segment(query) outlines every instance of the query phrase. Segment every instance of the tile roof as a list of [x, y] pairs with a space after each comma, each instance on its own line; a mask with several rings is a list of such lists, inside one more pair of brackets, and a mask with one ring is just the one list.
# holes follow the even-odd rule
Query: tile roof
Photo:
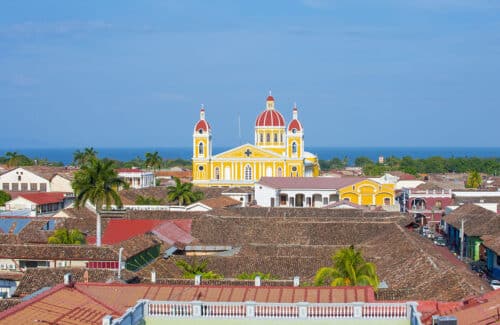
[[343, 177], [339, 178], [335, 177], [263, 177], [256, 183], [259, 184], [278, 189], [320, 189], [331, 190], [343, 188], [344, 187], [361, 181], [366, 178], [356, 177]]
[[496, 234], [500, 234], [500, 215], [489, 210], [483, 208], [474, 204], [464, 204], [447, 215], [442, 218], [449, 224], [457, 229], [461, 229], [461, 219], [465, 220], [464, 227], [465, 234], [469, 236], [479, 236]]
[[[53, 287], [63, 282], [64, 274], [71, 273], [74, 281], [83, 283], [85, 279], [84, 273], [87, 272], [88, 278], [88, 282], [95, 282], [106, 283], [114, 281], [116, 278], [117, 274], [116, 270], [98, 269], [72, 268], [28, 268], [23, 274], [18, 286], [15, 292], [15, 296], [22, 297], [29, 295], [45, 287]], [[124, 269], [121, 273], [121, 278], [126, 281], [132, 279], [136, 276], [131, 272]]]
[[123, 256], [125, 259], [129, 258], [146, 250], [149, 248], [160, 245], [161, 243], [159, 239], [155, 236], [151, 234], [141, 234], [121, 242], [114, 245], [116, 249], [123, 247]]
[[115, 172], [120, 173], [142, 173], [147, 172], [138, 168], [120, 168], [115, 170], [117, 171]]
[[27, 324], [38, 323], [61, 324], [101, 324], [103, 316], [112, 315], [118, 318], [125, 310], [118, 310], [108, 306], [105, 302], [96, 300], [95, 298], [83, 292], [76, 287], [72, 288], [59, 285], [47, 291], [42, 293], [34, 298], [23, 302], [1, 313], [0, 314], [0, 319], [7, 324]]
[[22, 302], [22, 300], [17, 298], [3, 298], [5, 299], [0, 299], [0, 312], [2, 312]]
[[59, 175], [69, 180], [72, 180], [75, 172], [79, 170], [76, 168], [64, 167], [48, 166], [23, 166], [19, 167], [11, 168], [3, 173], [7, 173], [18, 168], [22, 168], [50, 181], [54, 176]]
[[180, 246], [189, 244], [193, 242], [195, 238], [191, 236], [191, 219], [187, 220], [176, 220], [168, 221], [164, 222], [152, 229], [152, 233], [160, 239], [167, 244], [172, 245]]
[[102, 236], [102, 243], [105, 244], [111, 244], [111, 245], [119, 243], [138, 235], [144, 234], [150, 231], [157, 226], [167, 221], [162, 220], [148, 219], [136, 219], [132, 220], [126, 219], [111, 219], [108, 223]]
[[121, 197], [123, 205], [135, 205], [136, 200], [139, 196], [146, 197], [151, 197], [160, 200], [166, 200], [167, 195], [167, 191], [166, 187], [147, 187], [149, 188], [135, 189], [128, 189], [119, 191], [120, 199]]
[[100, 247], [84, 245], [48, 245], [50, 244], [40, 245], [30, 244], [14, 245], [2, 244], [0, 247], [0, 258], [7, 258], [41, 260], [80, 260], [103, 261], [118, 261], [118, 254], [116, 250], [109, 247]]
[[13, 192], [11, 196], [13, 200], [18, 197], [22, 197], [27, 200], [31, 202], [35, 203], [39, 205], [53, 203], [58, 203], [63, 201], [65, 194], [62, 192], [24, 192], [26, 193]]
[[459, 324], [496, 324], [500, 323], [500, 290], [495, 290], [476, 298], [464, 301], [462, 307], [458, 310], [447, 313], [456, 317]]
[[199, 202], [213, 209], [220, 208], [236, 206], [240, 206], [241, 202], [232, 198], [225, 196], [220, 196], [220, 197], [204, 199]]
[[481, 236], [481, 238], [483, 241], [483, 245], [488, 248], [492, 250], [498, 254], [496, 255], [500, 255], [500, 233], [499, 233], [495, 235], [487, 235]]

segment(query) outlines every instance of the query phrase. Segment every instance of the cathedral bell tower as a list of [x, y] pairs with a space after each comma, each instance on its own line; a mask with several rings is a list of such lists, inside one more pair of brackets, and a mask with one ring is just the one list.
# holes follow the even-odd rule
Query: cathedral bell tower
[[294, 105], [292, 116], [292, 119], [289, 124], [287, 130], [287, 156], [293, 158], [303, 158], [304, 154], [304, 135], [303, 128], [298, 118], [298, 110], [295, 104]]
[[209, 173], [209, 162], [211, 158], [212, 154], [212, 132], [211, 128], [209, 124], [205, 118], [205, 109], [202, 104], [200, 111], [200, 117], [199, 121], [195, 124], [193, 136], [193, 176], [196, 176], [196, 178], [204, 180], [208, 180], [210, 176]]

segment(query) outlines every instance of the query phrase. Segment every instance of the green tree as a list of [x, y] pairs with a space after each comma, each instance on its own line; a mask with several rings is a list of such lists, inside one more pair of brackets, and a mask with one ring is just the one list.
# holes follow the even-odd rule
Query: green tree
[[161, 168], [161, 167], [163, 160], [159, 154], [157, 150], [153, 153], [147, 152], [145, 155], [145, 163], [147, 167], [152, 169], [154, 171], [153, 172]]
[[89, 164], [83, 165], [81, 169], [75, 174], [72, 184], [76, 196], [75, 203], [75, 207], [80, 208], [89, 202], [95, 205], [97, 217], [96, 224], [96, 245], [101, 247], [101, 212], [103, 205], [108, 210], [113, 203], [119, 207], [123, 206], [117, 191], [119, 187], [125, 184], [117, 175], [112, 161], [102, 161], [98, 159], [93, 159]]
[[236, 278], [242, 280], [251, 280], [255, 279], [256, 276], [260, 276], [261, 280], [275, 280], [279, 278], [270, 274], [272, 273], [265, 273], [257, 271], [258, 272], [246, 273], [245, 272], [237, 275]]
[[11, 197], [7, 192], [0, 190], [0, 206], [4, 206], [7, 201], [11, 200]]
[[376, 292], [378, 288], [379, 280], [376, 271], [376, 266], [372, 263], [366, 262], [362, 255], [360, 250], [356, 250], [352, 245], [348, 248], [341, 249], [332, 256], [333, 266], [320, 268], [316, 274], [314, 284], [317, 286], [329, 285], [334, 286], [348, 286], [369, 285], [373, 287]]
[[482, 178], [480, 174], [476, 171], [470, 171], [465, 185], [467, 189], [468, 188], [476, 188], [476, 189], [480, 187], [482, 183]]
[[87, 147], [82, 151], [78, 150], [73, 153], [73, 164], [76, 166], [83, 166], [89, 163], [93, 160], [97, 159], [97, 156], [98, 152], [92, 147]]
[[362, 157], [357, 157], [355, 160], [355, 166], [360, 167], [364, 167], [368, 165], [373, 165], [374, 163], [370, 158], [361, 156]]
[[24, 155], [20, 154], [16, 152], [6, 152], [7, 164], [10, 167], [24, 166], [28, 166], [33, 165], [33, 161], [31, 159]]
[[161, 199], [157, 199], [153, 197], [146, 197], [139, 195], [138, 195], [135, 201], [135, 204], [138, 205], [158, 205], [162, 204], [162, 200]]
[[193, 191], [192, 186], [193, 188], [193, 183], [182, 183], [179, 178], [174, 178], [176, 184], [172, 186], [167, 187], [168, 192], [167, 193], [167, 197], [170, 202], [177, 201], [179, 205], [188, 205], [202, 199], [203, 197], [203, 193], [199, 191]]
[[224, 277], [220, 274], [216, 273], [212, 271], [207, 271], [208, 260], [205, 260], [198, 263], [195, 259], [191, 264], [183, 260], [178, 260], [175, 264], [183, 273], [183, 278], [193, 278], [197, 275], [201, 275], [205, 279], [221, 279]]
[[51, 237], [48, 238], [48, 244], [67, 244], [80, 245], [85, 244], [85, 235], [77, 229], [73, 229], [69, 230], [66, 228], [58, 228]]

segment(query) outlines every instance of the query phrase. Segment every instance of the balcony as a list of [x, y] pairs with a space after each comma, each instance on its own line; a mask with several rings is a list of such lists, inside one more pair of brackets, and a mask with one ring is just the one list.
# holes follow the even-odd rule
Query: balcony
[[217, 324], [247, 324], [251, 323], [262, 324], [283, 324], [295, 320], [301, 323], [316, 323], [320, 320], [335, 320], [336, 324], [370, 323], [375, 324], [402, 324], [421, 325], [420, 315], [417, 311], [417, 303], [413, 302], [401, 303], [365, 303], [361, 302], [345, 303], [267, 303], [245, 302], [161, 301], [140, 300], [133, 308], [129, 308], [125, 314], [119, 318], [113, 320], [110, 315], [103, 318], [102, 325], [170, 324], [197, 324], [203, 321], [212, 321], [217, 320]]

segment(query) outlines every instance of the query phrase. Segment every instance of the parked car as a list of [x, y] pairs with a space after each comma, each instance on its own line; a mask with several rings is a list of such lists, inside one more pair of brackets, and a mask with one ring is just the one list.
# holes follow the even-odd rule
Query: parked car
[[441, 236], [436, 236], [438, 237], [435, 237], [433, 242], [434, 242], [435, 245], [440, 246], [446, 246], [446, 240], [445, 238]]
[[491, 280], [490, 284], [493, 289], [495, 290], [500, 289], [500, 280]]

